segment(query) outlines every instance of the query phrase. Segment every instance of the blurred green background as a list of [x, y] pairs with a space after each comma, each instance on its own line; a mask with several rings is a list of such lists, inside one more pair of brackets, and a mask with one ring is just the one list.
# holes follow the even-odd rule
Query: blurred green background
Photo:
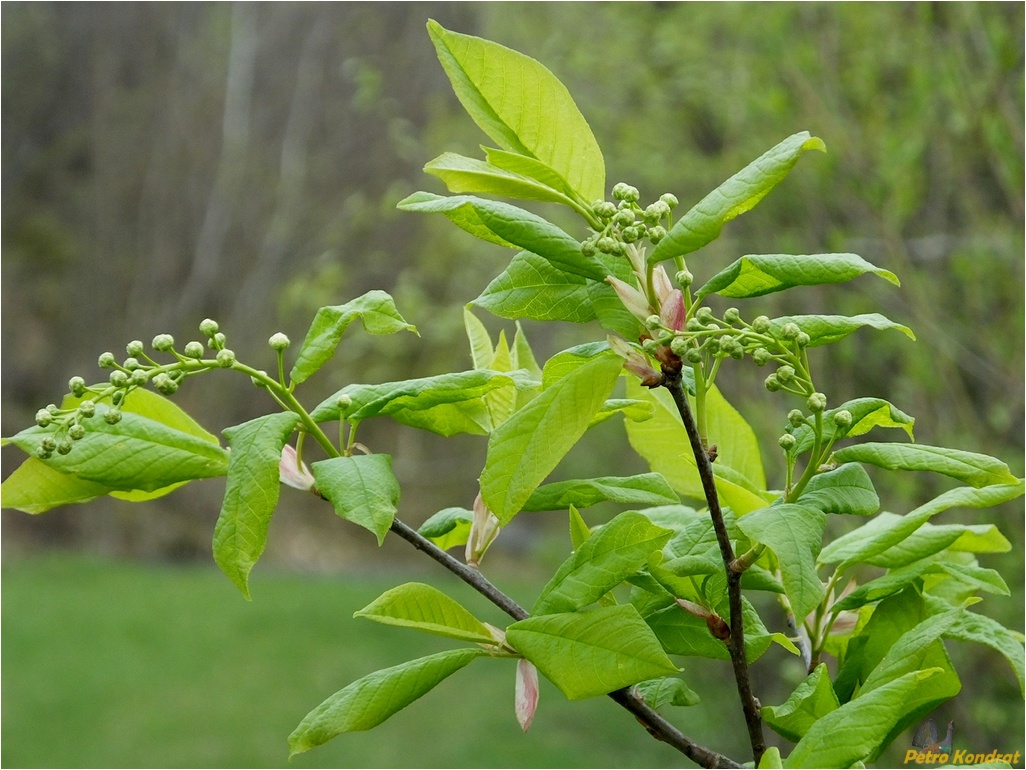
[[[886, 398], [917, 418], [917, 440], [997, 455], [1023, 474], [1023, 154], [1023, 5], [1015, 3], [818, 4], [586, 3], [102, 4], [3, 3], [2, 13], [2, 432], [9, 436], [62, 393], [71, 374], [97, 379], [96, 355], [164, 331], [188, 341], [203, 317], [217, 318], [242, 359], [273, 363], [265, 341], [276, 330], [300, 340], [315, 309], [382, 287], [422, 334], [377, 339], [352, 332], [325, 373], [304, 387], [312, 403], [344, 384], [429, 375], [470, 366], [460, 313], [510, 257], [439, 220], [398, 213], [394, 203], [416, 189], [443, 191], [420, 167], [446, 149], [474, 155], [485, 138], [461, 111], [423, 29], [427, 19], [498, 41], [543, 61], [569, 87], [605, 151], [608, 182], [629, 181], [649, 200], [671, 190], [686, 208], [765, 149], [800, 129], [821, 136], [830, 152], [806, 157], [782, 186], [688, 263], [700, 279], [745, 253], [853, 251], [901, 276], [901, 290], [870, 280], [754, 300], [756, 312], [881, 312], [914, 328], [920, 339], [866, 331], [816, 355], [814, 365], [831, 401], [867, 394]], [[195, 483], [157, 502], [136, 506], [105, 500], [33, 517], [3, 511], [3, 764], [7, 766], [277, 766], [285, 763], [285, 737], [310, 707], [359, 675], [438, 648], [436, 641], [352, 620], [352, 613], [386, 588], [409, 579], [447, 580], [400, 543], [383, 547], [299, 494], [285, 490], [249, 604], [210, 565], [210, 535], [223, 487], [216, 481]], [[685, 763], [605, 699], [572, 704], [547, 687], [534, 727], [522, 737], [511, 714], [513, 671], [484, 660], [375, 732], [345, 737], [292, 763], [313, 766], [664, 766]], [[360, 441], [393, 456], [403, 490], [401, 516], [414, 526], [444, 506], [471, 506], [485, 443], [475, 436], [444, 440], [403, 427], [368, 423]], [[1004, 661], [981, 648], [950, 645], [964, 688], [936, 720], [956, 719], [955, 745], [974, 750], [1022, 748], [1023, 702]], [[502, 534], [486, 567], [527, 604], [568, 550], [564, 521], [524, 515]], [[675, 717], [690, 736], [739, 757], [739, 717], [722, 668], [708, 661], [684, 661], [686, 676], [707, 700]], [[243, 378], [209, 377], [192, 382], [175, 399], [213, 431], [258, 415], [266, 405]], [[1005, 575], [1013, 597], [988, 597], [983, 609], [1013, 628], [1023, 628], [1023, 510], [1020, 502], [971, 516], [998, 523], [1016, 548], [983, 563]], [[555, 473], [562, 478], [640, 471], [615, 423], [590, 434]], [[886, 508], [898, 512], [944, 487], [936, 477], [875, 476]], [[778, 702], [802, 675], [787, 657], [766, 657], [754, 670], [762, 702]], [[540, 358], [599, 335], [598, 328], [526, 324]], [[727, 367], [719, 381], [742, 411], [764, 399], [759, 370]], [[762, 438], [771, 477], [779, 467], [773, 445], [790, 404], [780, 399], [777, 412], [747, 412]], [[10, 447], [1, 454], [5, 476], [22, 460]], [[457, 585], [455, 595], [500, 623]]]

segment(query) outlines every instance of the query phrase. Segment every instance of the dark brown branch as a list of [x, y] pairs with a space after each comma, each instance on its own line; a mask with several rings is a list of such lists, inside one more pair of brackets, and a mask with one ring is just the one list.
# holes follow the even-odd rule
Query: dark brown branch
[[[737, 768], [742, 766], [729, 758], [692, 741], [627, 687], [608, 694], [610, 698], [633, 714], [652, 736], [667, 743], [701, 766], [709, 768]], [[479, 571], [463, 563], [443, 550], [398, 519], [393, 519], [391, 530], [419, 550], [426, 554], [480, 593], [517, 621], [527, 618], [529, 613], [485, 578]]]
[[759, 705], [752, 692], [749, 672], [745, 652], [742, 601], [740, 583], [744, 569], [736, 562], [719, 503], [711, 461], [703, 444], [688, 402], [679, 371], [675, 373], [664, 371], [664, 386], [669, 390], [678, 409], [688, 436], [698, 469], [720, 550], [726, 575], [730, 614], [730, 637], [727, 644], [749, 734], [755, 765], [758, 766], [765, 748]]

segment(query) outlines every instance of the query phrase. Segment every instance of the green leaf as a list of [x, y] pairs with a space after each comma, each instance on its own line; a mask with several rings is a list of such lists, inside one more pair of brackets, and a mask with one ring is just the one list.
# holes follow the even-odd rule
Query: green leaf
[[265, 548], [270, 520], [278, 501], [280, 487], [279, 466], [284, 445], [299, 421], [299, 416], [290, 411], [260, 417], [223, 431], [231, 449], [227, 471], [226, 490], [213, 538], [213, 550], [216, 563], [241, 591], [250, 600], [248, 581], [249, 574]]
[[596, 414], [589, 427], [592, 427], [618, 414], [622, 414], [627, 420], [642, 421], [652, 418], [654, 410], [650, 402], [633, 399], [607, 399], [602, 408]]
[[510, 247], [523, 249], [543, 257], [557, 269], [597, 281], [603, 281], [607, 272], [595, 258], [585, 257], [581, 252], [581, 244], [557, 226], [530, 212], [506, 203], [464, 195], [444, 197], [418, 191], [396, 205], [402, 210], [426, 213], [442, 213], [463, 229], [479, 238]]
[[890, 569], [901, 567], [945, 550], [975, 552], [1006, 552], [1011, 549], [1011, 545], [1001, 534], [994, 525], [963, 525], [955, 524], [938, 526], [926, 523], [904, 540], [891, 548], [866, 560], [869, 564]]
[[443, 550], [447, 550], [454, 547], [465, 545], [469, 537], [473, 515], [472, 511], [457, 507], [450, 507], [437, 512], [426, 520], [418, 530], [418, 533], [430, 540]]
[[339, 516], [369, 530], [375, 534], [380, 545], [388, 531], [396, 514], [400, 493], [399, 485], [392, 470], [391, 456], [383, 454], [332, 458], [315, 463], [310, 467], [318, 489], [331, 503]]
[[986, 455], [955, 449], [917, 444], [901, 444], [871, 442], [846, 447], [833, 454], [838, 462], [863, 462], [890, 470], [921, 471], [931, 471], [951, 477], [977, 488], [993, 485], [1015, 484], [1017, 480], [1004, 462]]
[[700, 702], [700, 697], [679, 677], [663, 677], [638, 683], [634, 689], [652, 709], [658, 709], [665, 705], [685, 707], [695, 705]]
[[[53, 470], [121, 491], [141, 490], [151, 492], [180, 482], [225, 475], [228, 464], [228, 454], [217, 444], [130, 411], [122, 411], [122, 419], [114, 425], [107, 424], [103, 417], [111, 408], [102, 403], [96, 405], [95, 416], [85, 421], [87, 431], [84, 437], [76, 441], [72, 451], [66, 455], [55, 454], [44, 463]], [[7, 440], [32, 455], [43, 438], [54, 433], [54, 426], [43, 428], [34, 425]]]
[[[678, 412], [668, 392], [663, 389], [645, 389], [635, 378], [627, 378], [627, 397], [652, 402], [654, 413], [652, 419], [644, 422], [625, 422], [630, 445], [648, 462], [651, 469], [662, 474], [678, 494], [697, 499], [705, 499], [698, 471], [690, 452], [690, 443]], [[723, 467], [736, 471], [751, 489], [765, 489], [765, 478], [758, 443], [753, 430], [739, 413], [726, 400], [716, 387], [709, 389], [706, 402], [708, 439], [719, 447], [719, 455], [713, 467], [718, 474], [730, 474]], [[727, 479], [736, 485], [736, 479]], [[766, 504], [760, 501], [759, 508]]]
[[784, 767], [779, 748], [775, 746], [769, 746], [762, 756], [758, 765], [759, 769], [775, 769]]
[[800, 132], [789, 137], [765, 153], [707, 195], [678, 220], [649, 256], [649, 263], [659, 262], [695, 251], [718, 237], [724, 224], [755, 206], [768, 192], [785, 178], [803, 153], [812, 149], [825, 151], [825, 146], [819, 138], [810, 136], [809, 132]]
[[[904, 710], [905, 701], [925, 681], [939, 673], [939, 668], [924, 671], [911, 672], [843, 705], [824, 716], [813, 724], [785, 761], [785, 767], [792, 768], [814, 767], [849, 767], [856, 762], [875, 756], [892, 727]], [[843, 740], [837, 740], [843, 734]]]
[[879, 330], [897, 329], [914, 341], [916, 337], [909, 327], [892, 321], [879, 313], [870, 313], [851, 316], [823, 315], [806, 315], [786, 316], [770, 319], [770, 333], [779, 337], [784, 326], [792, 322], [810, 337], [809, 347], [813, 347], [831, 344], [845, 338], [859, 329], [867, 326]]
[[1000, 504], [1023, 495], [1023, 481], [1012, 484], [1002, 484], [976, 489], [969, 487], [961, 487], [948, 491], [901, 517], [890, 514], [881, 514], [855, 530], [832, 541], [821, 552], [817, 561], [822, 564], [840, 563], [837, 569], [841, 570], [873, 557], [901, 542], [935, 515], [952, 507], [984, 508]]
[[583, 277], [561, 270], [544, 258], [530, 252], [523, 251], [517, 254], [506, 269], [496, 277], [472, 303], [502, 318], [547, 321], [555, 320], [579, 323], [595, 320], [596, 316], [591, 300], [593, 282]]
[[606, 355], [588, 362], [545, 390], [490, 434], [485, 466], [481, 478], [481, 490], [484, 501], [504, 526], [518, 513], [534, 491], [587, 429], [593, 416], [603, 405], [618, 377], [623, 362], [619, 357]]
[[[824, 442], [834, 441], [865, 434], [874, 427], [901, 428], [914, 441], [913, 431], [915, 420], [883, 399], [873, 398], [860, 398], [843, 403], [839, 407], [823, 412], [823, 430], [822, 437]], [[814, 441], [814, 431], [808, 419], [806, 422], [796, 428], [789, 425], [785, 430], [797, 439], [795, 446], [787, 453], [792, 457], [797, 457], [811, 449]], [[839, 411], [848, 411], [852, 416], [851, 424], [846, 427], [838, 427], [834, 418]]]
[[679, 499], [661, 475], [656, 472], [626, 477], [607, 477], [559, 482], [542, 486], [535, 490], [522, 509], [528, 511], [562, 510], [571, 505], [582, 508], [608, 501], [632, 505], [660, 505], [678, 503]]
[[465, 330], [467, 334], [471, 349], [471, 355], [474, 369], [487, 369], [494, 355], [494, 348], [489, 334], [484, 324], [470, 311], [470, 305], [466, 305], [463, 312]]
[[868, 273], [875, 274], [896, 285], [901, 284], [892, 272], [876, 267], [856, 254], [837, 254], [791, 255], [782, 254], [750, 255], [742, 257], [714, 276], [696, 292], [696, 298], [700, 299], [710, 294], [733, 298], [745, 298], [756, 297], [799, 286], [834, 284], [848, 281]]
[[781, 504], [752, 512], [738, 519], [737, 526], [754, 541], [768, 546], [777, 556], [785, 591], [791, 603], [796, 617], [803, 618], [818, 605], [825, 595], [825, 588], [817, 573], [815, 560], [820, 550], [827, 516], [817, 510], [794, 504]]
[[514, 623], [506, 629], [507, 641], [531, 662], [572, 701], [604, 694], [638, 682], [678, 672], [636, 609], [630, 605], [618, 605], [577, 612], [533, 616]]
[[880, 502], [874, 486], [868, 474], [862, 466], [856, 463], [847, 463], [831, 471], [813, 476], [797, 503], [827, 513], [868, 516], [877, 512]]
[[[1023, 644], [1023, 637], [1021, 633], [1009, 630], [993, 619], [976, 613], [966, 611], [959, 614], [955, 621], [944, 633], [946, 638], [975, 642], [991, 647], [1006, 658], [1014, 670], [1021, 692], [1026, 692], [1026, 651]], [[949, 607], [943, 600], [926, 597], [929, 608], [935, 612], [941, 612]]]
[[0, 486], [0, 499], [4, 508], [16, 509], [29, 514], [38, 514], [62, 505], [85, 502], [107, 494], [111, 489], [105, 485], [85, 480], [57, 471], [35, 457], [28, 457]]
[[375, 290], [342, 305], [323, 307], [318, 310], [298, 354], [290, 375], [291, 382], [297, 384], [306, 380], [332, 358], [345, 331], [353, 321], [360, 319], [369, 334], [384, 335], [406, 330], [417, 333], [416, 327], [406, 322], [396, 309], [393, 298], [383, 291]]
[[[720, 660], [729, 660], [729, 653], [724, 642], [714, 637], [703, 619], [693, 616], [674, 603], [669, 606], [646, 615], [646, 620], [665, 650], [670, 654], [702, 657]], [[762, 656], [771, 645], [772, 639], [756, 610], [746, 597], [742, 597], [742, 614], [745, 632], [745, 647], [746, 659], [750, 664]], [[729, 618], [729, 604], [724, 591], [723, 599], [712, 608], [723, 618]]]
[[496, 641], [485, 625], [478, 620], [460, 604], [436, 588], [425, 584], [413, 582], [404, 584], [385, 592], [365, 608], [356, 612], [353, 617], [362, 617], [384, 624], [407, 627], [434, 634], [480, 644], [494, 645]]
[[821, 663], [792, 693], [783, 704], [776, 706], [765, 706], [762, 710], [762, 717], [766, 724], [785, 739], [798, 743], [816, 721], [837, 709], [840, 705], [834, 692], [826, 665]]
[[[388, 416], [401, 423], [447, 436], [462, 433], [485, 435], [493, 429], [494, 423], [485, 399], [490, 393], [503, 388], [526, 390], [537, 387], [538, 383], [526, 371], [500, 372], [485, 368], [401, 381], [376, 384], [350, 384], [326, 399], [314, 409], [311, 415], [316, 422], [323, 422], [343, 418], [353, 424], [375, 416]], [[344, 411], [339, 409], [338, 398], [344, 395], [349, 396], [351, 403]]]
[[660, 565], [661, 569], [679, 577], [685, 577], [693, 575], [712, 574], [723, 569], [722, 557], [711, 517], [706, 513], [693, 513], [682, 517], [675, 535], [665, 549], [667, 559]]
[[424, 166], [424, 171], [441, 179], [451, 193], [479, 193], [494, 194], [519, 199], [552, 202], [573, 206], [575, 202], [565, 194], [524, 175], [499, 168], [487, 162], [452, 153], [447, 151]]
[[924, 562], [918, 562], [893, 570], [860, 586], [837, 602], [833, 607], [838, 611], [857, 609], [867, 604], [874, 603], [898, 593], [917, 581], [930, 569], [930, 565]]
[[655, 526], [647, 517], [635, 512], [626, 512], [617, 516], [591, 536], [560, 567], [542, 591], [532, 610], [533, 616], [573, 611], [596, 601], [644, 566], [653, 552], [659, 551], [672, 535], [672, 531]]
[[429, 21], [428, 30], [442, 65], [458, 98], [476, 124], [503, 149], [541, 161], [561, 176], [588, 202], [604, 197], [604, 163], [602, 154], [590, 128], [565, 87], [552, 73], [536, 60], [491, 41], [446, 30], [434, 21]]
[[574, 198], [575, 192], [568, 182], [550, 166], [532, 157], [517, 153], [482, 146], [487, 161], [490, 165], [511, 173], [526, 177], [539, 183], [543, 186], [562, 193], [568, 198]]
[[573, 550], [578, 550], [590, 538], [592, 534], [591, 530], [575, 506], [571, 503], [569, 506], [569, 525], [570, 537]]
[[560, 352], [548, 359], [543, 367], [542, 380], [543, 389], [546, 389], [583, 365], [610, 350], [608, 342], [604, 341], [579, 345]]
[[487, 652], [476, 649], [462, 649], [441, 652], [375, 672], [358, 680], [331, 696], [306, 716], [289, 737], [290, 757], [325, 743], [340, 734], [371, 729], [425, 694], [447, 677]]

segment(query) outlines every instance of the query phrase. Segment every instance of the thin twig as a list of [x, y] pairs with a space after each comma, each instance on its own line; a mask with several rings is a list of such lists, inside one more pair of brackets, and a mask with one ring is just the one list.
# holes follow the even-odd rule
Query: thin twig
[[730, 637], [727, 644], [747, 726], [755, 763], [757, 767], [766, 748], [759, 705], [752, 692], [749, 671], [745, 654], [742, 600], [740, 584], [744, 569], [736, 562], [719, 503], [711, 462], [701, 439], [697, 425], [691, 411], [679, 372], [664, 372], [663, 386], [668, 389], [679, 411], [693, 451], [721, 553], [727, 581], [730, 615]]
[[[710, 768], [739, 768], [741, 765], [727, 757], [692, 741], [651, 707], [628, 687], [609, 693], [609, 697], [621, 706], [631, 712], [652, 736], [672, 746], [700, 766]], [[443, 550], [398, 519], [393, 519], [391, 530], [419, 550], [426, 554], [480, 593], [517, 621], [530, 617], [528, 612], [489, 581], [477, 570], [468, 566]]]

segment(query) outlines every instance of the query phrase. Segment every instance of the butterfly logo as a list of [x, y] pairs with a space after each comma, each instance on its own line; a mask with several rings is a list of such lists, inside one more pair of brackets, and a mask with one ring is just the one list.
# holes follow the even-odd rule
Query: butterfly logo
[[917, 728], [912, 741], [912, 745], [920, 749], [922, 753], [950, 754], [952, 747], [953, 720], [948, 722], [946, 734], [943, 740], [939, 740], [937, 727], [933, 719], [928, 719]]

